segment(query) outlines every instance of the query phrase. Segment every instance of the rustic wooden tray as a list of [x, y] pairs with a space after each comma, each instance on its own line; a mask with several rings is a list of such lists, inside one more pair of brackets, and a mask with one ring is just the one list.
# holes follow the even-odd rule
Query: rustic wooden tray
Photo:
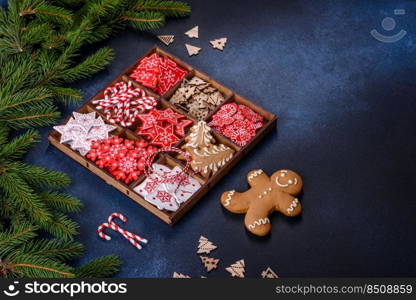
[[[149, 89], [141, 85], [128, 76], [137, 65], [141, 59], [155, 52], [162, 56], [166, 56], [172, 59], [180, 66], [190, 72], [184, 77], [187, 79], [197, 76], [210, 83], [221, 91], [224, 95], [226, 99], [224, 103], [230, 102], [234, 102], [246, 105], [256, 112], [263, 116], [265, 120], [264, 126], [258, 131], [256, 135], [246, 146], [242, 147], [235, 144], [230, 140], [213, 129], [212, 134], [217, 141], [226, 145], [232, 148], [236, 151], [232, 159], [225, 164], [216, 174], [207, 179], [197, 174], [193, 175], [202, 185], [200, 189], [189, 199], [185, 203], [181, 204], [178, 210], [174, 212], [160, 210], [155, 206], [145, 200], [137, 193], [133, 189], [145, 179], [144, 175], [140, 176], [139, 179], [127, 185], [123, 182], [115, 179], [111, 174], [95, 165], [92, 161], [70, 148], [68, 145], [60, 143], [60, 135], [57, 131], [53, 130], [49, 133], [48, 138], [51, 144], [104, 180], [108, 184], [114, 187], [155, 215], [168, 224], [172, 225], [176, 222], [194, 205], [223, 177], [268, 133], [276, 126], [277, 117], [273, 114], [259, 107], [247, 99], [235, 93], [230, 89], [222, 85], [200, 71], [195, 69], [178, 58], [156, 46], [155, 46], [139, 59], [135, 63], [102, 89], [76, 111], [82, 113], [95, 112], [105, 120], [106, 120], [101, 111], [96, 109], [92, 102], [93, 100], [103, 98], [103, 92], [109, 86], [120, 81], [131, 81], [132, 84], [143, 89], [150, 95], [157, 97], [159, 100], [158, 109], [170, 107], [174, 110], [186, 116], [195, 123], [197, 122], [183, 110], [172, 104], [168, 101], [175, 91], [181, 84], [182, 80], [169, 90], [162, 96], [157, 95]], [[126, 128], [116, 125], [117, 129], [110, 134], [133, 140], [139, 140], [143, 139], [132, 130], [138, 124], [134, 124], [130, 128]], [[171, 167], [177, 165], [184, 166], [184, 162], [168, 154], [160, 154], [157, 161]], [[179, 147], [185, 142], [183, 137], [175, 146]], [[71, 116], [69, 116], [59, 125], [65, 125]], [[214, 110], [206, 119], [208, 121], [215, 112]], [[189, 133], [189, 127], [186, 132]]]

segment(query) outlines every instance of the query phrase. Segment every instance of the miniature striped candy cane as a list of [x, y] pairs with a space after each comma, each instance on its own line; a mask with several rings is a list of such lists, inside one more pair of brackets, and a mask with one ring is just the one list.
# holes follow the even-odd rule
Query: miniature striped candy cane
[[141, 249], [142, 249], [141, 245], [137, 242], [140, 242], [147, 243], [147, 240], [130, 232], [119, 227], [117, 224], [113, 223], [105, 223], [110, 228], [117, 232], [121, 233], [133, 246], [140, 250]]
[[[108, 224], [109, 223], [104, 223], [99, 226], [98, 230], [97, 230], [100, 237], [107, 240], [111, 240], [111, 237], [107, 235], [103, 232], [104, 228], [109, 228], [120, 233], [135, 247], [140, 250], [142, 248], [138, 243], [133, 237], [131, 237], [125, 233], [123, 233], [117, 230], [114, 223]], [[144, 239], [146, 241], [140, 240], [144, 243], [146, 243], [148, 241]]]
[[134, 246], [138, 249], [142, 249], [142, 248], [138, 242], [146, 243], [149, 241], [148, 240], [142, 237], [132, 233], [120, 227], [115, 223], [113, 221], [114, 218], [119, 218], [124, 222], [128, 221], [126, 220], [128, 219], [121, 214], [119, 213], [111, 213], [108, 219], [108, 223], [104, 223], [99, 226], [97, 230], [100, 237], [107, 240], [111, 240], [111, 237], [107, 235], [103, 232], [104, 228], [109, 228], [115, 231], [120, 233]]
[[127, 222], [128, 219], [123, 215], [120, 213], [113, 213], [109, 215], [108, 219], [108, 223], [111, 224], [115, 224], [115, 225], [118, 229], [117, 230], [122, 229], [120, 230], [124, 230], [124, 232], [126, 232], [126, 234], [131, 236], [144, 243], [148, 243], [147, 239], [141, 237], [137, 235], [133, 234], [128, 231], [126, 231], [123, 229], [116, 225], [113, 221], [114, 218], [118, 218], [122, 220], [123, 222]]

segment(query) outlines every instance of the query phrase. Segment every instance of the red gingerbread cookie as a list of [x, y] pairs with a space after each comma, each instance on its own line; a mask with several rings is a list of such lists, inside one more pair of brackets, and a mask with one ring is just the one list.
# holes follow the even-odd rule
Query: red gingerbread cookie
[[231, 212], [240, 214], [245, 213], [245, 226], [247, 230], [256, 235], [261, 236], [267, 235], [271, 229], [271, 225], [268, 216], [274, 211], [278, 211], [287, 216], [297, 216], [302, 210], [300, 202], [296, 197], [301, 192], [303, 185], [301, 177], [295, 172], [288, 170], [280, 170], [276, 172], [270, 177], [260, 169], [249, 172], [247, 176], [247, 180], [251, 188], [245, 192], [239, 193], [234, 190], [225, 192], [221, 195], [221, 202], [224, 207]]

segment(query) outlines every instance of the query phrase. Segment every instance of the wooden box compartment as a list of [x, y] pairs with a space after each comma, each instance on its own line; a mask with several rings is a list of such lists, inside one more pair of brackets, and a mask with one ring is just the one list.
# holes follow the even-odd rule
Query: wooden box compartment
[[[189, 80], [194, 77], [197, 77], [209, 83], [214, 87], [218, 89], [222, 94], [224, 98], [224, 103], [228, 102], [228, 101], [233, 95], [233, 91], [219, 83], [207, 75], [198, 70], [194, 69], [192, 71], [185, 76], [185, 79]], [[164, 98], [170, 102], [170, 99], [181, 85], [183, 81], [182, 79], [180, 83], [181, 84], [177, 84], [171, 89], [165, 93]], [[176, 107], [182, 111], [190, 117], [188, 118], [196, 119], [191, 115], [189, 114], [183, 109], [179, 106], [175, 104], [172, 104], [172, 106]], [[222, 104], [221, 104], [217, 106], [215, 110], [208, 115], [205, 119], [206, 121], [211, 116], [213, 112], [217, 110]]]
[[[212, 134], [216, 141], [226, 145], [235, 150], [234, 156], [212, 176], [206, 179], [198, 174], [192, 176], [200, 182], [201, 188], [195, 193], [184, 203], [182, 203], [177, 211], [171, 212], [159, 209], [155, 206], [144, 199], [137, 193], [133, 189], [146, 178], [143, 174], [135, 181], [127, 185], [123, 182], [115, 179], [109, 172], [96, 166], [94, 162], [83, 156], [65, 144], [60, 144], [60, 135], [57, 131], [53, 130], [49, 133], [48, 138], [49, 142], [54, 146], [104, 180], [108, 184], [114, 187], [168, 224], [173, 225], [188, 211], [222, 178], [239, 162], [244, 155], [260, 142], [261, 139], [276, 126], [277, 117], [273, 114], [259, 107], [247, 99], [237, 94], [230, 89], [222, 85], [200, 71], [193, 68], [173, 55], [155, 46], [148, 51], [145, 55], [140, 58], [130, 67], [103, 88], [76, 111], [80, 113], [96, 112], [107, 123], [102, 111], [98, 110], [92, 102], [94, 100], [103, 98], [103, 93], [106, 88], [120, 81], [131, 81], [134, 86], [139, 87], [145, 90], [147, 94], [155, 97], [159, 100], [157, 109], [165, 109], [170, 107], [175, 111], [184, 115], [195, 124], [197, 121], [182, 110], [169, 102], [170, 98], [183, 81], [182, 79], [162, 96], [158, 95], [149, 89], [144, 87], [128, 76], [137, 65], [141, 59], [156, 52], [160, 55], [169, 57], [173, 60], [180, 66], [190, 72], [185, 76], [186, 80], [196, 76], [210, 83], [224, 94], [225, 101], [222, 103], [234, 102], [246, 105], [264, 117], [264, 126], [258, 131], [256, 135], [248, 144], [243, 147], [237, 145], [214, 129], [212, 129]], [[110, 134], [134, 140], [139, 140], [144, 139], [133, 130], [139, 125], [139, 121], [137, 121], [127, 129], [116, 124], [116, 129]], [[176, 155], [168, 153], [162, 153], [156, 158], [155, 163], [163, 164], [171, 168], [177, 165], [184, 167], [184, 161], [177, 159]], [[206, 118], [207, 123], [222, 104], [221, 104]], [[174, 146], [180, 148], [184, 143], [184, 137]], [[69, 116], [58, 125], [65, 125], [71, 116]], [[186, 130], [186, 136], [189, 132], [190, 126]]]

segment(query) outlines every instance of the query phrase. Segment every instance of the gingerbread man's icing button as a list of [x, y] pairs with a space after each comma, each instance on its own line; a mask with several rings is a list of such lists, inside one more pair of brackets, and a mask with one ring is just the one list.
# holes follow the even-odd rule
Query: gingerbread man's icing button
[[287, 216], [297, 216], [302, 210], [299, 200], [296, 196], [300, 194], [303, 184], [301, 177], [293, 171], [287, 170], [281, 170], [276, 172], [270, 177], [261, 170], [255, 170], [248, 173], [247, 180], [251, 188], [245, 192], [241, 193], [235, 191], [235, 190], [224, 192], [221, 198], [221, 202], [224, 207], [231, 212], [245, 214], [245, 226], [247, 230], [256, 235], [263, 236], [269, 233], [271, 229], [271, 224], [269, 216], [273, 211], [278, 211]]

